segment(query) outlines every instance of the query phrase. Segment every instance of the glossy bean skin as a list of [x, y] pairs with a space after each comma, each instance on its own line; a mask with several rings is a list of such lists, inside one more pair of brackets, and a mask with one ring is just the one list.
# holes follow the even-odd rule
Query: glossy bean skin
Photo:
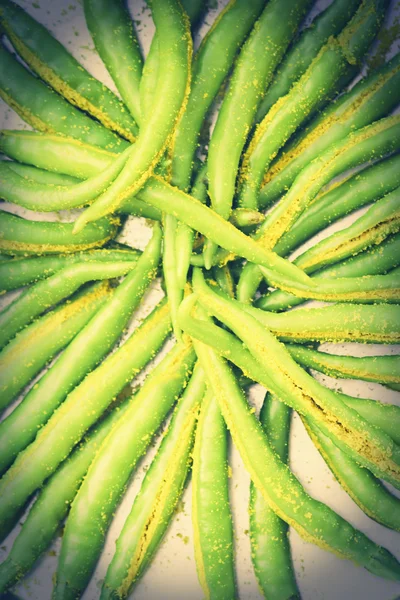
[[74, 598], [82, 594], [89, 581], [103, 547], [105, 536], [115, 510], [126, 488], [130, 476], [138, 461], [145, 453], [154, 435], [171, 409], [189, 377], [195, 358], [194, 352], [190, 343], [176, 345], [151, 372], [122, 419], [106, 439], [91, 465], [84, 481], [72, 505], [63, 536], [54, 592], [54, 599], [66, 600]]
[[177, 0], [157, 0], [152, 2], [152, 14], [156, 27], [160, 45], [164, 48], [160, 55], [159, 76], [157, 80], [157, 102], [152, 106], [151, 117], [142, 126], [132, 152], [123, 170], [110, 186], [76, 221], [75, 230], [79, 231], [89, 222], [97, 220], [105, 215], [116, 211], [126, 197], [136, 193], [146, 182], [168, 146], [170, 138], [185, 107], [190, 83], [190, 68], [192, 52], [192, 43], [188, 19]]
[[147, 568], [163, 537], [173, 516], [176, 505], [182, 493], [190, 467], [194, 436], [199, 411], [205, 390], [204, 375], [200, 367], [195, 366], [192, 376], [174, 411], [171, 423], [157, 453], [148, 470], [116, 544], [116, 551], [108, 569], [101, 593], [101, 600], [118, 597], [125, 598]]
[[237, 597], [235, 581], [233, 551], [234, 544], [232, 518], [229, 500], [228, 477], [227, 432], [225, 423], [212, 389], [208, 389], [201, 408], [193, 454], [192, 483], [192, 517], [197, 574], [205, 597], [211, 600], [230, 600]]
[[84, 263], [67, 267], [54, 275], [33, 285], [24, 292], [15, 300], [0, 312], [0, 325], [1, 329], [0, 340], [0, 347], [4, 346], [19, 331], [47, 309], [55, 305], [72, 294], [81, 286], [89, 281], [114, 278], [124, 275], [134, 268], [135, 264], [125, 262], [119, 263], [96, 263]]
[[123, 261], [132, 262], [136, 262], [141, 254], [135, 250], [102, 249], [83, 252], [78, 252], [74, 254], [64, 254], [23, 258], [19, 257], [4, 262], [0, 262], [0, 293], [11, 291], [46, 278], [54, 274], [69, 265], [78, 264], [84, 262], [99, 261], [110, 262], [114, 261], [119, 262]]
[[[164, 303], [160, 308], [152, 313], [143, 324], [118, 351], [111, 355], [96, 369], [89, 374], [81, 384], [76, 387], [39, 432], [35, 440], [23, 451], [18, 456], [16, 460], [0, 481], [0, 487], [2, 495], [1, 514], [1, 538], [9, 530], [20, 510], [30, 496], [56, 469], [61, 462], [65, 459], [87, 431], [98, 419], [108, 407], [116, 396], [125, 386], [152, 358], [170, 331], [170, 321], [167, 308]], [[85, 411], [80, 410], [84, 401]]]
[[10, 105], [20, 116], [24, 120], [36, 130], [53, 134], [66, 135], [91, 144], [99, 146], [112, 152], [118, 152], [129, 146], [127, 142], [115, 134], [87, 116], [74, 107], [34, 76], [2, 46], [0, 46], [0, 62], [2, 66], [0, 73], [0, 95], [6, 103]]
[[51, 35], [49, 31], [16, 4], [10, 1], [3, 0], [0, 11], [0, 21], [3, 29], [18, 53], [29, 67], [43, 80], [72, 104], [93, 116], [105, 126], [132, 142], [134, 141], [137, 128], [127, 109], [114, 93], [103, 84], [97, 80]]
[[[300, 598], [292, 563], [288, 535], [288, 525], [278, 517], [265, 500], [262, 494], [251, 481], [249, 510], [250, 520], [250, 536], [252, 560], [258, 582], [265, 598], [273, 600], [295, 600]], [[276, 398], [266, 394], [260, 413], [260, 421], [271, 448], [277, 455], [283, 464], [288, 464], [290, 423], [291, 413], [290, 409]]]
[[82, 381], [111, 349], [125, 328], [133, 312], [139, 304], [150, 282], [155, 275], [160, 256], [161, 237], [159, 228], [156, 228], [153, 236], [136, 267], [114, 291], [107, 302], [96, 314], [87, 325], [74, 339], [51, 368], [25, 397], [22, 402], [4, 422], [0, 424], [0, 445], [1, 449], [0, 472], [4, 471], [21, 451], [34, 439], [39, 428], [44, 426], [50, 416], [78, 384], [85, 385]]
[[50, 544], [56, 535], [60, 525], [67, 515], [71, 504], [93, 459], [105, 438], [127, 410], [128, 402], [118, 407], [89, 433], [69, 458], [64, 461], [43, 488], [33, 506], [5, 561], [0, 566], [0, 592], [2, 593], [14, 585], [26, 575]]
[[288, 51], [279, 65], [272, 82], [265, 94], [258, 109], [255, 120], [260, 123], [270, 109], [278, 100], [289, 92], [291, 86], [301, 77], [326, 41], [330, 36], [338, 34], [351, 18], [360, 4], [359, 0], [348, 2], [344, 0], [335, 0], [324, 10], [315, 17], [310, 26], [303, 30], [297, 39]]
[[45, 315], [17, 334], [3, 349], [0, 353], [0, 405], [2, 411], [23, 389], [43, 367], [79, 333], [107, 300], [111, 294], [108, 284], [96, 286], [85, 293], [79, 294], [68, 303]]
[[308, 496], [298, 481], [272, 450], [262, 429], [260, 424], [252, 412], [226, 363], [208, 346], [196, 343], [196, 351], [203, 366], [209, 375], [212, 386], [231, 434], [254, 483], [262, 493], [265, 499], [280, 517], [297, 530], [305, 539], [334, 552], [341, 557], [350, 559], [365, 567], [378, 575], [392, 579], [399, 579], [399, 564], [392, 555], [369, 540], [365, 535], [358, 531], [328, 507]]
[[296, 177], [304, 167], [335, 143], [344, 138], [356, 129], [361, 128], [389, 114], [399, 102], [400, 62], [400, 54], [398, 54], [380, 69], [366, 77], [324, 111], [320, 116], [316, 117], [302, 134], [289, 145], [268, 171], [264, 180], [258, 199], [258, 207], [264, 207], [275, 200], [291, 186]]
[[73, 223], [31, 221], [4, 211], [0, 211], [0, 251], [11, 256], [24, 256], [69, 253], [97, 248], [103, 246], [115, 236], [119, 223], [115, 220], [105, 219], [85, 228], [85, 231], [79, 234], [73, 234]]
[[121, 0], [113, 0], [112, 4], [106, 0], [85, 0], [83, 4], [86, 22], [97, 51], [111, 76], [125, 104], [136, 122], [140, 125], [141, 119], [139, 89], [142, 72], [143, 62], [139, 45], [134, 31], [133, 24], [128, 11]]
[[[201, 277], [200, 272], [196, 269], [194, 283], [194, 290], [203, 306], [233, 330], [246, 345], [253, 355], [267, 371], [273, 387], [268, 388], [280, 399], [303, 414], [310, 415], [321, 423], [321, 428], [328, 436], [333, 434], [338, 445], [375, 474], [400, 487], [400, 448], [381, 430], [368, 423], [355, 411], [346, 406], [339, 398], [318, 383], [295, 362], [282, 344], [256, 319], [240, 309], [238, 303], [231, 299], [223, 298], [210, 290]], [[233, 323], [236, 317], [238, 313], [242, 316], [240, 323]]]
[[358, 357], [343, 355], [335, 355], [298, 345], [287, 345], [287, 348], [295, 360], [305, 367], [315, 369], [333, 377], [360, 379], [367, 381], [382, 383], [400, 383], [400, 356], [396, 355], [385, 355]]

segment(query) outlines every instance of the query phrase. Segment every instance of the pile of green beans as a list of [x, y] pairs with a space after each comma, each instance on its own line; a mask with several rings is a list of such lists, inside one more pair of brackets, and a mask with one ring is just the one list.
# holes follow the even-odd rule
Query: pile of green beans
[[[269, 600], [307, 600], [297, 576], [297, 550], [290, 534], [292, 527], [304, 540], [366, 569], [374, 576], [400, 583], [400, 559], [370, 539], [368, 519], [363, 532], [309, 492], [293, 472], [291, 450], [298, 442], [291, 426], [294, 413], [338, 484], [366, 517], [396, 534], [400, 531], [400, 499], [385, 484], [400, 490], [400, 407], [394, 398], [400, 387], [400, 246], [400, 116], [400, 56], [399, 52], [356, 82], [389, 10], [390, 0], [334, 0], [322, 10], [311, 0], [222, 0], [212, 23], [215, 7], [198, 0], [151, 0], [148, 9], [156, 29], [146, 56], [141, 19], [134, 21], [124, 0], [83, 0], [81, 10], [97, 54], [114, 84], [107, 86], [81, 63], [73, 45], [67, 49], [36, 15], [44, 13], [38, 5], [25, 11], [19, 0], [0, 0], [0, 96], [32, 129], [0, 129], [0, 482], [0, 540], [4, 540], [23, 517], [21, 530], [5, 548], [0, 570], [0, 597], [10, 598], [63, 531], [54, 579], [54, 600], [79, 600], [103, 561], [106, 539], [111, 537], [110, 556], [92, 600], [127, 599], [150, 568], [186, 493], [190, 493], [192, 539], [197, 577], [203, 595], [210, 600], [239, 600], [244, 587], [236, 571], [236, 466], [232, 470], [231, 441], [249, 476], [246, 488], [249, 554], [260, 594]], [[377, 385], [380, 401], [346, 388], [346, 380]], [[133, 478], [137, 479], [144, 459], [144, 475], [130, 505], [126, 493]], [[139, 221], [151, 234], [146, 242], [130, 243]], [[253, 383], [264, 388], [261, 403], [251, 395]], [[118, 524], [121, 503], [126, 523]], [[185, 600], [196, 592], [186, 587]]]

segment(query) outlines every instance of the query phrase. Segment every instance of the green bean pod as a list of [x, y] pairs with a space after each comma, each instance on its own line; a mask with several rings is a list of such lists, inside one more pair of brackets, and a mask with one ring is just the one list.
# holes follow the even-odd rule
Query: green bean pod
[[379, 523], [393, 530], [400, 531], [400, 500], [389, 492], [380, 481], [371, 474], [368, 470], [361, 467], [341, 450], [311, 422], [302, 420], [314, 444], [341, 486], [361, 509], [367, 515]]
[[305, 72], [329, 37], [337, 35], [345, 26], [352, 17], [360, 4], [360, 0], [354, 0], [349, 2], [345, 0], [334, 0], [328, 7], [316, 16], [311, 25], [302, 31], [299, 37], [293, 44], [278, 67], [273, 79], [262, 100], [256, 115], [256, 121], [260, 122], [279, 99], [287, 94], [292, 86]]
[[227, 430], [217, 400], [214, 396], [213, 391], [209, 389], [202, 405], [197, 429], [193, 456], [192, 479], [192, 516], [197, 574], [206, 598], [212, 600], [231, 600], [237, 597], [234, 569], [233, 546], [233, 530], [228, 485]]
[[258, 207], [264, 207], [275, 200], [290, 187], [298, 174], [314, 159], [323, 153], [333, 144], [342, 140], [353, 131], [361, 128], [389, 114], [395, 108], [399, 101], [400, 65], [400, 54], [397, 54], [383, 67], [362, 80], [349, 91], [328, 107], [320, 116], [316, 117], [302, 134], [289, 145], [267, 172], [258, 199]]
[[[206, 284], [197, 270], [194, 281], [194, 288], [202, 305], [235, 332], [260, 364], [266, 369], [271, 380], [270, 390], [282, 400], [296, 410], [318, 421], [320, 427], [328, 436], [333, 434], [337, 444], [376, 475], [400, 488], [400, 449], [383, 431], [367, 422], [355, 411], [347, 406], [334, 394], [317, 382], [295, 362], [282, 344], [259, 322], [246, 311], [242, 311], [236, 301], [218, 296]], [[237, 314], [241, 315], [239, 323], [237, 320]]]
[[110, 295], [109, 285], [105, 284], [79, 295], [68, 303], [42, 317], [16, 335], [16, 337], [7, 344], [0, 353], [0, 410], [6, 407], [23, 389], [36, 374], [83, 329], [98, 310], [107, 300]]
[[[153, 238], [149, 243], [135, 269], [114, 292], [110, 299], [71, 343], [58, 360], [26, 396], [23, 401], [4, 422], [0, 424], [0, 473], [9, 466], [18, 453], [24, 449], [35, 437], [39, 428], [43, 426], [54, 411], [115, 344], [128, 322], [132, 313], [139, 303], [156, 271], [160, 255], [160, 231], [156, 228]], [[125, 351], [121, 350], [123, 357]]]
[[327, 506], [310, 497], [288, 468], [280, 460], [270, 446], [261, 426], [246, 401], [232, 373], [226, 363], [210, 348], [200, 343], [196, 343], [196, 352], [209, 378], [210, 384], [219, 403], [221, 411], [252, 480], [267, 502], [280, 517], [296, 529], [301, 536], [323, 548], [363, 566], [378, 576], [396, 580], [400, 579], [400, 565], [391, 554], [370, 540]]
[[55, 536], [60, 525], [68, 513], [71, 504], [91, 463], [105, 438], [125, 413], [130, 403], [126, 403], [117, 408], [88, 434], [69, 458], [62, 463], [43, 488], [33, 506], [5, 561], [0, 566], [0, 593], [3, 593], [25, 576], [48, 547]]
[[26, 165], [11, 161], [0, 161], [2, 162], [6, 162], [6, 166], [25, 179], [30, 180], [49, 185], [56, 185], [67, 186], [73, 184], [79, 183], [78, 179], [69, 175], [61, 174], [43, 170], [33, 166]]
[[105, 126], [133, 143], [137, 128], [127, 109], [114, 93], [94, 77], [51, 35], [49, 31], [18, 6], [9, 0], [3, 0], [0, 9], [0, 22], [3, 29], [18, 53], [29, 67], [43, 80], [72, 104], [94, 117]]
[[[292, 563], [288, 535], [288, 525], [278, 517], [265, 500], [262, 494], [251, 481], [249, 510], [250, 520], [250, 536], [252, 560], [258, 582], [265, 598], [273, 600], [295, 600], [300, 599]], [[277, 455], [283, 464], [288, 464], [290, 423], [291, 411], [285, 404], [267, 394], [260, 412], [260, 421], [271, 448]]]
[[190, 343], [179, 344], [170, 351], [148, 377], [120, 422], [105, 440], [89, 469], [85, 479], [72, 505], [63, 536], [54, 592], [54, 599], [66, 600], [78, 597], [82, 594], [87, 585], [103, 547], [105, 536], [115, 510], [126, 488], [130, 476], [138, 461], [145, 453], [154, 435], [169, 412], [187, 381], [195, 359], [195, 355]]
[[167, 148], [172, 135], [186, 104], [190, 81], [190, 68], [192, 52], [192, 39], [190, 34], [188, 18], [177, 0], [152, 0], [152, 15], [155, 22], [160, 45], [164, 49], [160, 54], [159, 76], [157, 80], [157, 101], [153, 104], [150, 117], [142, 126], [131, 155], [121, 173], [110, 186], [76, 221], [75, 231], [79, 231], [88, 223], [117, 210], [125, 198], [137, 192], [152, 174], [153, 170]]
[[121, 0], [114, 0], [111, 5], [108, 0], [85, 0], [83, 4], [86, 22], [96, 49], [112, 78], [126, 106], [137, 123], [141, 125], [141, 117], [139, 88], [142, 72], [142, 58], [139, 45], [135, 35], [133, 24], [128, 11]]
[[396, 383], [400, 385], [400, 355], [384, 355], [357, 357], [344, 355], [336, 355], [311, 349], [301, 345], [287, 345], [287, 348], [294, 359], [304, 367], [311, 368], [333, 377], [356, 379], [386, 384]]
[[[341, 278], [360, 277], [371, 275], [379, 275], [385, 273], [394, 269], [400, 265], [400, 234], [396, 234], [379, 244], [351, 258], [316, 272], [313, 276], [316, 280]], [[258, 308], [271, 311], [278, 311], [292, 307], [302, 303], [303, 299], [279, 290], [261, 297], [253, 304]], [[238, 299], [243, 300], [238, 295]]]
[[135, 264], [125, 262], [117, 263], [93, 263], [84, 263], [67, 267], [54, 275], [31, 286], [15, 300], [0, 312], [0, 349], [19, 331], [36, 317], [73, 293], [81, 286], [89, 281], [108, 279], [125, 275], [134, 268]]
[[33, 75], [0, 44], [0, 62], [2, 66], [0, 73], [0, 97], [19, 114], [19, 116], [36, 130], [53, 134], [66, 135], [91, 144], [96, 145], [116, 153], [127, 147], [128, 143], [99, 123], [95, 121], [70, 104]]
[[115, 353], [111, 355], [96, 369], [89, 374], [82, 383], [74, 389], [60, 407], [56, 410], [31, 444], [19, 454], [16, 460], [0, 481], [2, 502], [0, 506], [0, 538], [9, 530], [20, 510], [32, 493], [39, 488], [69, 454], [85, 433], [98, 419], [112, 402], [115, 397], [125, 386], [152, 358], [163, 342], [170, 329], [170, 321], [167, 309], [164, 302], [161, 307], [152, 313], [138, 330]]
[[71, 254], [66, 254], [42, 256], [25, 258], [17, 257], [4, 262], [0, 262], [0, 293], [2, 293], [22, 287], [53, 275], [67, 266], [88, 262], [97, 262], [101, 261], [106, 262], [136, 262], [141, 254], [135, 250], [101, 249]]
[[209, 182], [209, 192], [213, 209], [227, 220], [230, 216], [235, 190], [235, 182], [241, 154], [251, 125], [261, 98], [292, 37], [310, 5], [310, 0], [287, 0], [285, 7], [285, 19], [282, 19], [280, 0], [271, 0], [266, 5], [260, 17], [254, 26], [239, 55], [210, 140], [207, 162], [207, 167]]
[[196, 423], [200, 406], [205, 390], [204, 374], [197, 365], [183, 394], [178, 403], [160, 447], [148, 470], [125, 523], [116, 543], [116, 550], [107, 572], [102, 589], [101, 600], [113, 598], [126, 598], [133, 586], [145, 571], [158, 547], [173, 516], [176, 505], [182, 493], [189, 472]]
[[279, 240], [274, 249], [280, 255], [285, 256], [323, 229], [327, 226], [359, 208], [377, 200], [397, 188], [400, 184], [400, 154], [397, 154], [363, 169], [339, 184], [335, 183], [315, 198], [293, 225]]
[[103, 246], [115, 236], [119, 224], [117, 220], [105, 219], [90, 225], [81, 234], [72, 234], [74, 223], [31, 221], [4, 211], [0, 211], [0, 251], [13, 256], [22, 256], [69, 253], [97, 248]]

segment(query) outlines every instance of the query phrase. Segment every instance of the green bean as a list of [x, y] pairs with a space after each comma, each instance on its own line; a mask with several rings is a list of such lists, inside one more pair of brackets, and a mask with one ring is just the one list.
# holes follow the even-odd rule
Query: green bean
[[361, 0], [350, 1], [342, 0], [334, 0], [325, 10], [318, 14], [309, 27], [303, 30], [298, 38], [293, 44], [278, 67], [273, 80], [262, 100], [256, 115], [256, 122], [261, 121], [276, 102], [288, 93], [291, 87], [304, 73], [329, 37], [338, 35], [352, 17], [359, 5]]
[[223, 267], [214, 267], [213, 272], [215, 279], [219, 286], [224, 292], [227, 295], [233, 298], [235, 297], [235, 285], [234, 280], [230, 271], [229, 267], [227, 265]]
[[333, 222], [391, 192], [400, 185], [400, 153], [366, 168], [341, 182], [333, 184], [327, 191], [321, 193], [302, 214], [289, 230], [282, 237], [275, 246], [275, 251], [280, 255], [285, 256], [310, 238]]
[[231, 600], [237, 597], [234, 572], [233, 545], [233, 527], [229, 500], [227, 442], [227, 430], [217, 401], [212, 390], [209, 389], [202, 405], [197, 429], [193, 455], [192, 492], [192, 516], [197, 574], [206, 599]]
[[387, 115], [395, 108], [399, 101], [400, 63], [400, 54], [398, 54], [379, 70], [366, 77], [345, 94], [332, 104], [319, 116], [314, 119], [304, 133], [294, 140], [267, 172], [258, 200], [258, 206], [263, 207], [279, 197], [285, 190], [289, 188], [298, 174], [314, 159], [324, 152], [333, 144], [343, 139], [353, 131], [363, 127]]
[[91, 262], [66, 267], [54, 275], [30, 287], [15, 300], [0, 312], [0, 348], [4, 346], [14, 335], [37, 316], [41, 314], [47, 309], [68, 297], [81, 286], [89, 281], [107, 279], [125, 275], [135, 267], [135, 263], [122, 262], [118, 263], [97, 263]]
[[117, 505], [127, 485], [130, 476], [138, 461], [146, 451], [154, 435], [169, 412], [187, 381], [195, 358], [190, 342], [186, 341], [172, 349], [157, 367], [151, 373], [137, 394], [135, 399], [118, 425], [106, 439], [91, 465], [84, 481], [72, 505], [63, 536], [54, 594], [54, 599], [66, 600], [78, 597], [82, 594], [88, 583], [102, 549], [106, 533]]
[[257, 196], [265, 172], [279, 150], [306, 118], [326, 101], [338, 85], [340, 81], [360, 60], [367, 51], [378, 31], [384, 16], [386, 1], [374, 0], [363, 0], [355, 15], [337, 38], [331, 37], [321, 49], [302, 76], [285, 97], [281, 98], [272, 108], [257, 128], [244, 158], [240, 177], [242, 185], [239, 201], [240, 205], [246, 207], [257, 208]]
[[[133, 311], [138, 305], [155, 273], [160, 255], [160, 232], [157, 227], [152, 238], [134, 270], [115, 291], [109, 300], [72, 342], [52, 367], [26, 396], [23, 401], [4, 422], [0, 424], [0, 473], [9, 466], [18, 453], [24, 449], [34, 438], [39, 428], [43, 426], [54, 411], [114, 345], [126, 326]], [[85, 389], [84, 381], [81, 388]], [[125, 351], [121, 349], [123, 357]]]
[[63, 255], [34, 256], [27, 258], [16, 257], [5, 262], [0, 262], [0, 293], [16, 289], [49, 277], [67, 266], [77, 264], [94, 261], [98, 263], [99, 261], [110, 262], [136, 262], [141, 254], [135, 250], [102, 249]]
[[58, 470], [54, 473], [40, 493], [31, 510], [6, 559], [0, 566], [0, 593], [14, 585], [26, 575], [47, 548], [55, 536], [60, 525], [68, 513], [70, 505], [79, 489], [81, 482], [103, 441], [112, 429], [124, 415], [130, 403], [126, 403], [116, 409], [90, 433], [86, 437], [68, 459], [61, 464]]
[[[194, 281], [194, 289], [202, 305], [236, 333], [259, 363], [266, 369], [271, 381], [270, 391], [283, 401], [306, 416], [310, 415], [328, 436], [335, 435], [335, 442], [363, 465], [370, 469], [376, 476], [381, 477], [399, 487], [400, 483], [400, 449], [383, 431], [366, 421], [355, 411], [342, 402], [337, 396], [317, 382], [295, 362], [282, 344], [254, 317], [238, 308], [239, 304], [235, 300], [223, 298], [212, 292], [201, 277], [200, 272], [196, 269]], [[236, 321], [238, 312], [241, 316], [240, 322]]]
[[354, 528], [330, 508], [309, 496], [299, 482], [271, 448], [259, 422], [248, 405], [232, 373], [226, 363], [210, 348], [200, 343], [196, 343], [196, 351], [202, 364], [208, 375], [209, 380], [235, 444], [255, 485], [261, 492], [264, 498], [277, 514], [290, 525], [294, 527], [302, 537], [344, 558], [349, 559], [366, 568], [376, 575], [390, 579], [400, 579], [400, 568], [398, 562], [389, 552], [378, 546]]
[[[276, 600], [295, 600], [300, 598], [292, 563], [288, 535], [288, 525], [278, 517], [265, 500], [261, 493], [251, 481], [249, 510], [250, 520], [250, 538], [253, 564], [258, 582], [265, 598]], [[271, 448], [284, 464], [288, 464], [290, 423], [291, 413], [290, 409], [277, 399], [267, 394], [260, 412], [260, 421]]]
[[128, 597], [130, 591], [146, 569], [159, 545], [172, 517], [178, 501], [182, 493], [190, 466], [190, 456], [193, 444], [195, 427], [201, 401], [205, 391], [204, 375], [201, 369], [197, 366], [174, 412], [166, 434], [156, 455], [151, 464], [116, 543], [116, 550], [107, 572], [102, 588], [101, 599]]
[[29, 67], [43, 80], [71, 103], [96, 118], [106, 127], [116, 132], [133, 143], [137, 128], [126, 108], [114, 93], [88, 73], [76, 59], [51, 35], [49, 31], [18, 6], [9, 0], [2, 0], [0, 15], [0, 22], [3, 29], [18, 53]]
[[35, 129], [53, 134], [67, 135], [82, 141], [97, 145], [113, 152], [117, 152], [127, 147], [127, 143], [115, 134], [74, 107], [34, 76], [6, 50], [0, 44], [0, 62], [2, 66], [0, 73], [0, 97], [18, 113], [20, 117]]
[[302, 420], [314, 444], [317, 448], [335, 477], [343, 488], [360, 508], [366, 514], [379, 523], [391, 529], [400, 531], [400, 500], [390, 493], [368, 470], [361, 467], [341, 450], [313, 424]]
[[[396, 234], [379, 244], [351, 258], [320, 270], [313, 275], [316, 279], [330, 279], [356, 277], [361, 277], [369, 275], [378, 275], [392, 270], [400, 265], [400, 234]], [[297, 297], [279, 290], [261, 297], [255, 302], [255, 306], [264, 310], [275, 311], [279, 311], [302, 303], [303, 299]], [[238, 299], [243, 300], [238, 295]]]
[[256, 210], [243, 208], [237, 208], [232, 210], [230, 219], [231, 223], [238, 227], [242, 229], [253, 226], [261, 224], [264, 219], [264, 215]]
[[140, 126], [141, 120], [139, 89], [142, 71], [142, 58], [139, 46], [130, 16], [122, 0], [114, 0], [111, 5], [108, 0], [85, 0], [83, 4], [84, 8], [86, 23], [91, 34], [96, 49], [112, 78], [125, 104], [136, 121]]
[[0, 508], [1, 538], [14, 521], [19, 511], [31, 494], [55, 471], [58, 466], [69, 454], [85, 433], [98, 419], [125, 385], [146, 365], [163, 342], [170, 329], [170, 319], [164, 302], [129, 339], [129, 340], [86, 377], [84, 381], [74, 389], [60, 407], [56, 410], [31, 444], [19, 454], [16, 460], [0, 481], [2, 501]]
[[4, 211], [0, 211], [0, 251], [14, 256], [42, 255], [47, 254], [69, 253], [101, 247], [115, 236], [119, 222], [115, 220], [105, 219], [86, 227], [84, 232], [77, 234], [72, 233], [74, 223], [31, 221], [17, 216]]
[[157, 101], [153, 104], [150, 117], [142, 126], [132, 153], [123, 170], [107, 190], [76, 221], [75, 230], [79, 231], [88, 223], [116, 210], [126, 197], [137, 192], [151, 175], [154, 168], [166, 149], [182, 112], [185, 108], [189, 87], [192, 44], [187, 17], [177, 0], [152, 0], [152, 13], [155, 23], [160, 45], [163, 49], [160, 55], [159, 76], [157, 80]]
[[11, 161], [2, 161], [0, 163], [3, 167], [3, 162], [4, 162], [6, 167], [26, 179], [49, 185], [55, 185], [66, 186], [79, 183], [79, 179], [64, 174], [60, 174], [43, 170], [33, 166], [25, 165]]
[[44, 366], [52, 358], [70, 342], [88, 322], [104, 303], [110, 293], [107, 285], [80, 295], [65, 305], [39, 319], [26, 328], [7, 344], [0, 353], [0, 410], [6, 407]]
[[[252, 30], [239, 55], [210, 140], [207, 162], [208, 164], [209, 192], [213, 209], [225, 219], [229, 219], [235, 191], [235, 182], [241, 154], [247, 138], [248, 132], [263, 94], [292, 37], [310, 5], [310, 0], [287, 0], [285, 7], [285, 19], [282, 19], [280, 0], [270, 0]], [[206, 268], [210, 268], [212, 256], [216, 248], [209, 244], [205, 256]]]

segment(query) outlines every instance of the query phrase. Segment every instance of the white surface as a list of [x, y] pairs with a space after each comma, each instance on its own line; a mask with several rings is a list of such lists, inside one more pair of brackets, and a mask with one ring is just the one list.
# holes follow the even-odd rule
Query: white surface
[[[291, 538], [295, 568], [303, 600], [385, 600], [400, 599], [400, 585], [380, 580], [363, 569], [303, 541], [292, 530]], [[204, 598], [198, 582], [195, 567], [190, 516], [191, 492], [190, 484], [183, 498], [182, 504], [151, 566], [133, 592], [133, 596], [139, 600], [166, 599], [182, 600]], [[400, 536], [375, 523], [364, 514], [338, 485], [308, 438], [299, 419], [295, 415], [293, 422], [290, 459], [292, 469], [310, 494], [327, 504], [378, 543], [382, 544], [400, 558]], [[100, 60], [95, 53], [85, 23], [81, 4], [70, 0], [40, 0], [36, 2], [19, 0], [21, 5], [53, 32], [93, 74], [114, 88]], [[249, 479], [236, 450], [231, 448], [230, 459], [233, 475], [230, 481], [236, 540], [236, 566], [239, 595], [242, 600], [254, 600], [260, 597], [250, 558], [249, 529], [247, 505], [248, 501]], [[117, 512], [108, 536], [106, 545], [95, 574], [84, 596], [84, 600], [94, 600], [98, 598], [102, 580], [114, 550], [114, 542], [123, 525], [148, 464], [155, 452], [154, 447], [139, 466], [128, 491]], [[51, 596], [52, 579], [56, 566], [56, 556], [61, 542], [59, 537], [32, 573], [16, 590], [22, 598], [33, 600], [45, 600]], [[349, 394], [399, 403], [399, 395], [380, 386], [361, 382], [338, 381], [321, 375], [316, 376], [330, 387], [337, 386]], [[130, 4], [134, 16], [138, 21], [139, 38], [146, 53], [154, 29], [144, 3], [135, 1]], [[367, 347], [354, 344], [339, 345], [325, 344], [324, 349], [333, 352], [355, 354], [376, 354], [393, 350], [371, 345]], [[148, 237], [148, 231], [142, 221], [132, 219], [125, 231], [125, 239], [135, 247], [142, 247]], [[0, 125], [4, 128], [28, 128], [25, 124], [1, 102]], [[265, 392], [260, 386], [253, 386], [250, 399], [258, 407]], [[146, 313], [161, 293], [156, 285], [146, 299]], [[1, 548], [1, 557], [5, 556], [15, 536], [14, 531]], [[216, 9], [209, 11], [202, 33], [212, 23], [217, 13]], [[329, 2], [318, 1], [313, 13]], [[343, 227], [343, 223], [330, 227], [330, 232]], [[30, 214], [22, 210], [19, 214]], [[49, 220], [55, 217], [46, 215]]]

